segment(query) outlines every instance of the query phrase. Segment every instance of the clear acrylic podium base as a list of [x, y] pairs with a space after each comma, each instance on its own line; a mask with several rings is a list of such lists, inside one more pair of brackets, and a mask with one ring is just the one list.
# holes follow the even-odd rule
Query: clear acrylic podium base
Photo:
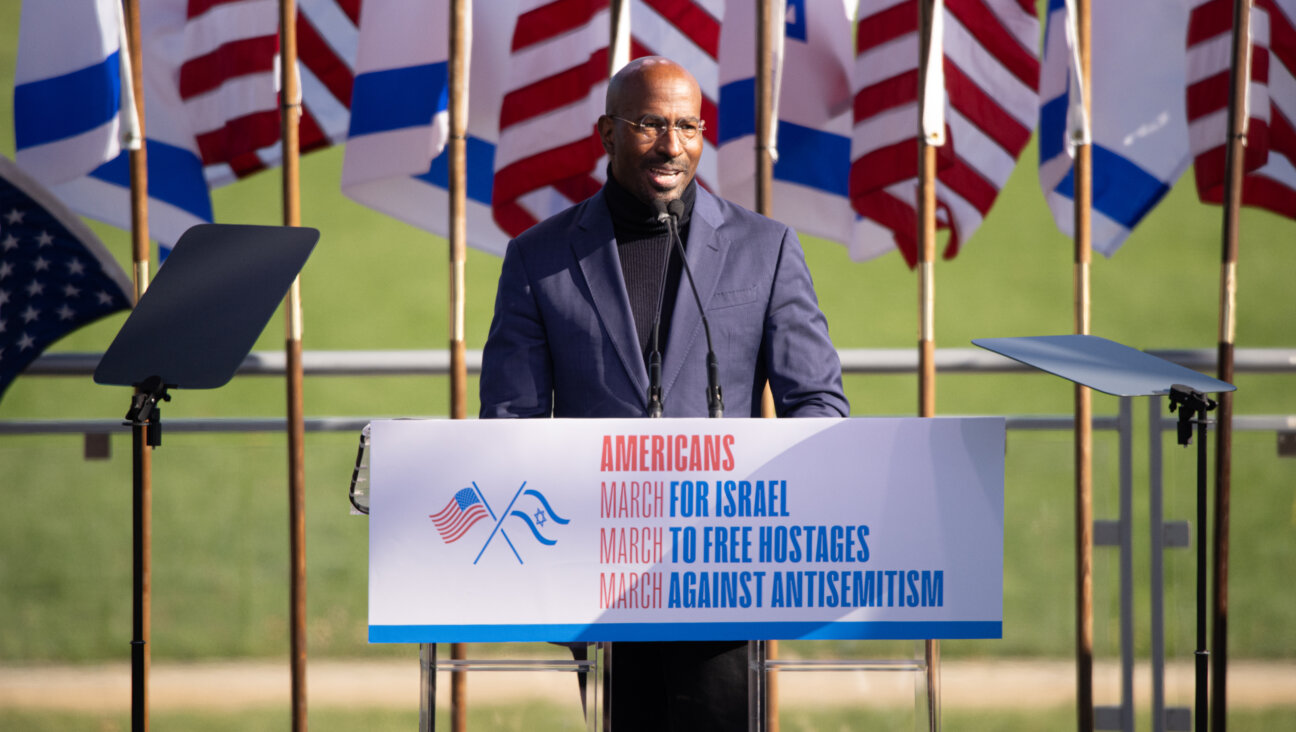
[[[856, 658], [796, 657], [800, 655], [818, 655], [826, 641], [781, 642], [787, 658], [763, 658], [765, 642], [756, 640], [749, 645], [749, 688], [751, 701], [748, 729], [754, 731], [820, 728], [831, 720], [834, 727], [930, 730], [931, 719], [927, 689], [928, 670], [922, 641], [914, 641], [910, 657]], [[560, 705], [572, 728], [613, 732], [606, 717], [605, 692], [612, 672], [605, 663], [606, 643], [589, 643], [585, 661], [566, 658], [491, 658], [451, 659], [438, 656], [436, 645], [420, 645], [421, 687], [419, 732], [432, 732], [437, 726], [438, 687], [448, 686], [448, 674], [469, 673], [519, 674], [519, 681], [512, 683], [492, 679], [491, 688], [504, 690], [510, 709], [523, 716], [531, 711], [524, 706], [540, 686], [549, 706]], [[482, 688], [469, 682], [469, 706], [475, 710], [483, 705], [471, 690]], [[522, 675], [551, 674], [558, 678], [538, 682], [522, 681]], [[578, 695], [578, 679], [583, 676], [586, 683], [583, 702]], [[534, 645], [566, 655], [566, 649], [545, 644]], [[487, 704], [502, 697], [484, 694]], [[441, 688], [441, 704], [446, 704], [446, 688]], [[442, 716], [442, 729], [451, 729]], [[897, 649], [899, 644], [878, 642]], [[486, 644], [472, 644], [475, 650]]]

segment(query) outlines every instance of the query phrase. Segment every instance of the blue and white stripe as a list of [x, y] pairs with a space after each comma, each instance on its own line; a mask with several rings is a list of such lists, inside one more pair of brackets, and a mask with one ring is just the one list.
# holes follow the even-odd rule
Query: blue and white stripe
[[18, 160], [30, 174], [45, 185], [86, 175], [103, 161], [113, 159], [119, 152], [121, 81], [116, 1], [97, 0], [88, 13], [86, 2], [25, 3], [19, 34], [19, 53], [15, 69], [14, 126]]
[[[1093, 175], [1092, 248], [1110, 257], [1123, 243], [1133, 229], [1167, 193], [1190, 163], [1185, 108], [1185, 48], [1188, 8], [1180, 2], [1130, 3], [1119, 0], [1095, 0], [1092, 4], [1091, 114]], [[1066, 0], [1050, 0], [1039, 94], [1041, 99], [1039, 133], [1040, 182], [1059, 229], [1070, 237], [1074, 231], [1074, 164], [1067, 149], [1068, 113], [1072, 98], [1070, 53], [1065, 32]]]
[[[449, 235], [448, 158], [443, 152], [448, 134], [448, 37], [444, 23], [449, 14], [444, 0], [411, 6], [379, 0], [365, 3], [362, 9], [357, 55], [357, 73], [352, 95], [350, 127], [342, 177], [343, 194], [362, 204], [440, 236]], [[502, 80], [502, 73], [512, 26], [500, 20], [513, 17], [511, 7], [476, 8], [471, 62], [470, 131], [467, 141], [467, 226], [470, 246], [501, 254], [508, 240], [492, 219], [490, 207]]]
[[[857, 3], [852, 0], [787, 0], [776, 140], [776, 161], [773, 171], [773, 216], [800, 232], [848, 245], [855, 259], [868, 259], [894, 250], [889, 232], [856, 214], [851, 207], [848, 192], [851, 147], [853, 91], [850, 76], [854, 63], [854, 22]], [[754, 5], [730, 2], [726, 7], [720, 47], [720, 74], [719, 191], [725, 198], [750, 208], [755, 205], [755, 26]]]
[[[119, 140], [122, 130], [122, 87], [119, 4], [114, 0], [49, 0], [24, 4], [15, 77], [15, 134], [17, 162], [76, 212], [125, 229], [130, 226], [128, 153]], [[168, 103], [169, 73], [165, 60], [150, 55], [143, 61], [147, 88], [147, 145], [151, 236], [167, 246], [192, 225], [212, 220], [211, 206], [199, 159], [181, 109]], [[144, 2], [141, 13], [143, 38], [154, 38], [165, 33], [168, 16], [158, 2]]]

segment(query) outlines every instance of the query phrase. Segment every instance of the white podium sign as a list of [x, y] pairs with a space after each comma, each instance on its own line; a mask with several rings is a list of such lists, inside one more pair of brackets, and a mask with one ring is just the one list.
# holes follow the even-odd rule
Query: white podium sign
[[997, 418], [867, 419], [472, 420], [374, 421], [371, 433], [369, 638], [371, 642], [579, 641], [836, 638], [998, 638], [1002, 632], [1004, 421]]

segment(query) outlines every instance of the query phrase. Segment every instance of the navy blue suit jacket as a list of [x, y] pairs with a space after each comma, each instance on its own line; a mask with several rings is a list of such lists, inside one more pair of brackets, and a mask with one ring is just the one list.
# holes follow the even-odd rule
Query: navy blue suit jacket
[[[484, 350], [480, 385], [481, 417], [646, 417], [649, 375], [640, 347], [621, 270], [609, 211], [602, 192], [536, 225], [508, 244], [499, 281], [494, 316]], [[720, 199], [699, 188], [690, 220], [686, 253], [709, 324], [719, 367], [726, 417], [760, 416], [760, 395], [768, 378], [778, 416], [847, 416], [850, 409], [842, 390], [840, 364], [818, 305], [799, 240], [789, 227]], [[664, 417], [707, 417], [706, 337], [687, 278], [682, 276], [664, 352], [662, 380]]]

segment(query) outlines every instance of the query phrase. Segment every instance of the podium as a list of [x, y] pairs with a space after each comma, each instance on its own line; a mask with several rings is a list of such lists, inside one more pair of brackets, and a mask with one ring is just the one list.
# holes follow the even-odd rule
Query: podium
[[[652, 640], [999, 638], [1002, 634], [1004, 420], [997, 418], [904, 419], [680, 420], [396, 420], [372, 422], [369, 478], [371, 643], [539, 642], [588, 643]], [[758, 691], [766, 667], [748, 669]], [[764, 719], [754, 713], [751, 728], [762, 729]]]

